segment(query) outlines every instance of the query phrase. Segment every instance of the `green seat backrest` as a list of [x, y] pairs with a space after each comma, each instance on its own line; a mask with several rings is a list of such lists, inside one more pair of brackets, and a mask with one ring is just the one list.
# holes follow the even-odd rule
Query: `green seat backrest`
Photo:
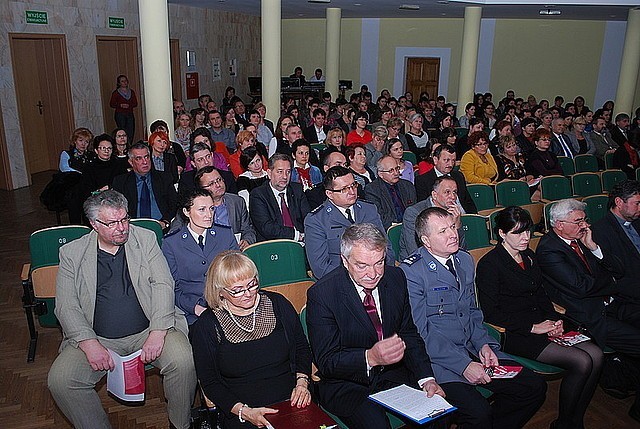
[[515, 205], [517, 206], [526, 205], [531, 203], [529, 188], [528, 184], [525, 182], [517, 180], [508, 180], [496, 184], [495, 193], [496, 191], [496, 203], [501, 206], [506, 207]]
[[29, 244], [31, 259], [31, 270], [46, 266], [58, 265], [59, 261], [59, 250], [61, 246], [85, 235], [92, 230], [85, 226], [73, 225], [68, 226], [60, 226], [39, 230], [32, 233], [29, 240]]
[[462, 227], [465, 233], [465, 241], [467, 250], [477, 249], [475, 248], [485, 247], [490, 245], [490, 235], [487, 226], [486, 218], [479, 215], [469, 214], [461, 215]]
[[614, 168], [613, 163], [614, 153], [605, 153], [604, 160], [605, 158], [605, 168], [608, 169], [612, 169]]
[[594, 155], [583, 154], [582, 155], [578, 155], [574, 157], [575, 170], [577, 173], [582, 172], [595, 172], [599, 171], [597, 159]]
[[608, 196], [602, 195], [595, 195], [586, 197], [582, 200], [586, 205], [585, 211], [586, 215], [590, 220], [592, 224], [596, 222], [606, 215], [608, 208]]
[[601, 173], [602, 185], [603, 191], [608, 192], [612, 190], [615, 185], [628, 179], [626, 173], [621, 170], [606, 170]]
[[418, 164], [417, 163], [417, 158], [415, 154], [413, 152], [409, 151], [404, 151], [403, 154], [403, 160], [411, 162], [414, 165]]
[[561, 166], [563, 173], [564, 176], [570, 176], [574, 174], [575, 174], [576, 170], [574, 163], [574, 162], [571, 158], [563, 156], [558, 156], [558, 160]]
[[476, 206], [478, 211], [490, 209], [495, 208], [495, 197], [493, 189], [491, 186], [483, 184], [468, 184], [467, 187], [468, 191], [474, 202]]
[[130, 223], [136, 226], [151, 230], [155, 233], [159, 246], [162, 246], [162, 241], [163, 233], [162, 228], [159, 223], [159, 222], [153, 219], [137, 218], [139, 219], [131, 219]]
[[568, 178], [561, 176], [546, 176], [548, 177], [543, 177], [540, 183], [541, 188], [542, 198], [547, 200], [554, 201], [572, 197], [571, 185]]
[[600, 194], [602, 193], [602, 187], [599, 175], [595, 173], [578, 173], [572, 176], [573, 188], [574, 194], [577, 196], [583, 197]]
[[284, 239], [280, 240], [272, 240], [253, 244], [245, 249], [244, 251], [252, 260], [256, 265], [258, 269], [260, 281], [260, 285], [264, 287], [287, 283], [291, 283], [306, 280], [308, 279], [306, 265], [305, 253], [303, 248], [298, 242], [291, 240]]
[[388, 237], [390, 241], [395, 254], [395, 260], [399, 262], [399, 251], [400, 251], [399, 247], [400, 239], [402, 232], [402, 224], [398, 224], [388, 228], [387, 233]]

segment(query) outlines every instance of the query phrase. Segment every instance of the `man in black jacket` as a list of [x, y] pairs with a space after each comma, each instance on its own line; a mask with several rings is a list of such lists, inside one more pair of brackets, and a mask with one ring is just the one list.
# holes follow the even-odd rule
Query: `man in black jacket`
[[417, 196], [417, 201], [421, 201], [430, 197], [436, 178], [446, 175], [450, 176], [456, 181], [458, 194], [459, 203], [464, 209], [465, 213], [477, 213], [477, 209], [467, 189], [466, 182], [463, 175], [458, 171], [453, 170], [456, 160], [456, 155], [455, 148], [447, 144], [443, 144], [435, 149], [432, 155], [434, 163], [434, 168], [430, 171], [424, 174], [416, 176], [415, 181], [415, 185]]

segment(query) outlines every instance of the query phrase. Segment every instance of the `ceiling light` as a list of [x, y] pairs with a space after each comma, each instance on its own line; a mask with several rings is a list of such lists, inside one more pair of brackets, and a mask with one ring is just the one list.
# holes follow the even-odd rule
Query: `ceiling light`
[[556, 9], [543, 9], [539, 10], [539, 12], [540, 15], [560, 15], [561, 13], [561, 11]]
[[399, 7], [400, 10], [420, 10], [420, 6], [415, 4], [404, 4]]
[[308, 3], [317, 3], [326, 4], [331, 2], [331, 0], [308, 0]]

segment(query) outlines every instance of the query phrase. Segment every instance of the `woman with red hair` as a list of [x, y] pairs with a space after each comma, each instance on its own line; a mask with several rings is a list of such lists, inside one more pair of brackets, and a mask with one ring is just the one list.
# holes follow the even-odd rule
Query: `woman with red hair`
[[152, 160], [154, 169], [158, 171], [162, 171], [170, 175], [173, 183], [177, 183], [179, 177], [178, 172], [177, 161], [175, 155], [166, 151], [166, 150], [170, 144], [168, 136], [164, 131], [158, 131], [151, 134], [148, 140], [149, 145], [151, 149]]

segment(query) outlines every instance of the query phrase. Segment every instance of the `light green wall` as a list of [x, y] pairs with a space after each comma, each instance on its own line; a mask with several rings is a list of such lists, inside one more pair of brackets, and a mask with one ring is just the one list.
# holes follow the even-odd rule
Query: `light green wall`
[[583, 95], [588, 106], [592, 107], [597, 83], [606, 22], [600, 21], [512, 20], [498, 20], [496, 24], [490, 86], [493, 93], [501, 97], [509, 89], [514, 89], [517, 95], [525, 98], [532, 93], [539, 99], [545, 98], [551, 101], [559, 93], [568, 101], [578, 95]]
[[[310, 78], [317, 67], [325, 69], [326, 19], [287, 19], [282, 21], [282, 57], [281, 64], [283, 76], [291, 74], [296, 66], [301, 66], [306, 77]], [[354, 80], [354, 89], [360, 77], [361, 19], [342, 19], [341, 34], [340, 73], [340, 79]]]
[[387, 88], [393, 92], [394, 83], [395, 51], [397, 47], [414, 47], [451, 48], [451, 57], [448, 90], [448, 94], [444, 94], [447, 99], [453, 99], [457, 97], [460, 64], [463, 19], [380, 19], [379, 57], [378, 68], [378, 89]]

